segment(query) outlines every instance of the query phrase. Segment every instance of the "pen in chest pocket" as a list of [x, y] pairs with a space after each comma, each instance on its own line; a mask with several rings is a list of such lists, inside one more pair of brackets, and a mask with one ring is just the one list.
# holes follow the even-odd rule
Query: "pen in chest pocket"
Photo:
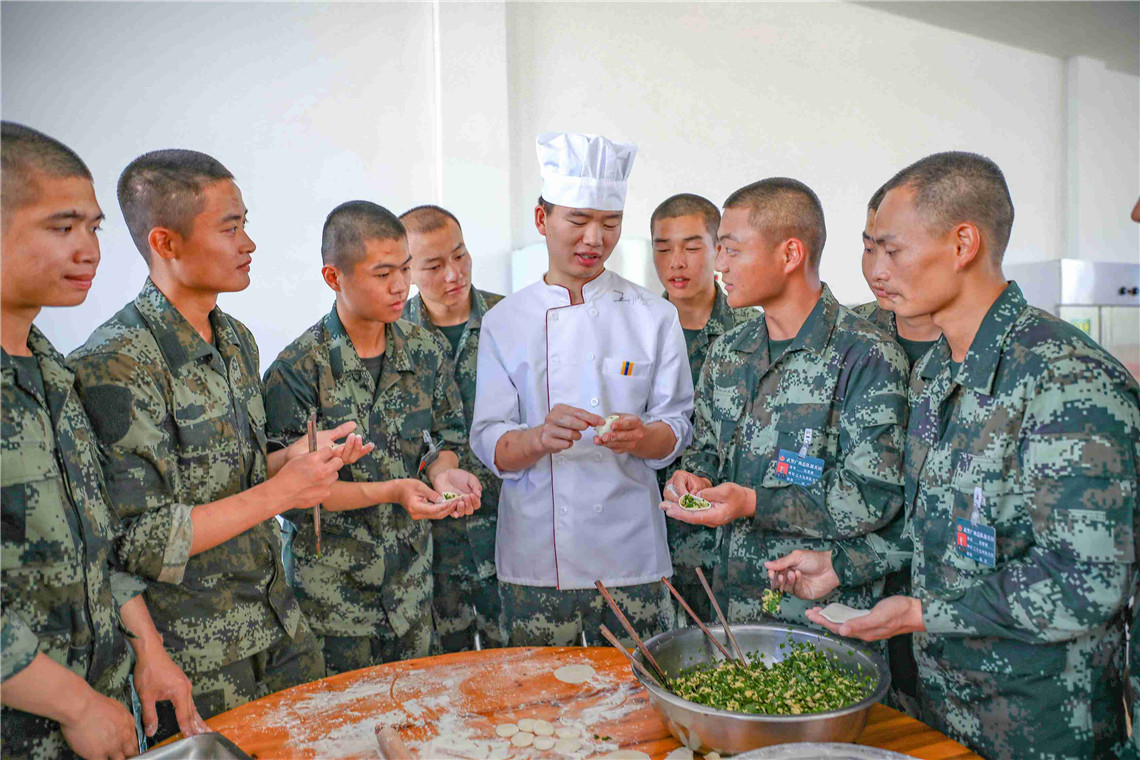
[[[321, 557], [321, 504], [319, 503], [314, 506], [314, 512], [313, 516], [317, 558]], [[311, 453], [317, 451], [316, 422], [316, 412], [313, 410], [308, 421], [307, 428], [309, 451]]]

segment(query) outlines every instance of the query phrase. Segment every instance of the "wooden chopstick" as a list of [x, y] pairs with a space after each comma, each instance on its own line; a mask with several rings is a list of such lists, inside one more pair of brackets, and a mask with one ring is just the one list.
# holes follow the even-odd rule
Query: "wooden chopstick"
[[667, 578], [662, 577], [661, 580], [684, 609], [698, 626], [713, 643], [723, 654], [726, 660], [730, 660], [734, 659], [732, 655], [709, 630], [685, 601]]
[[628, 620], [606, 588], [600, 579], [594, 583], [621, 624], [632, 638], [643, 655], [659, 675], [661, 680], [665, 680], [666, 676], [663, 670], [650, 653]]
[[[314, 506], [314, 511], [313, 515], [317, 558], [321, 557], [321, 504], [319, 503]], [[316, 424], [317, 415], [314, 409], [309, 418], [307, 428], [309, 452], [313, 454], [317, 449]]]
[[666, 690], [671, 692], [667, 679], [663, 680], [649, 671], [644, 665], [631, 655], [610, 630], [604, 624], [600, 626], [601, 634], [611, 645], [622, 653], [637, 670]]
[[738, 658], [746, 666], [750, 665], [749, 660], [738, 643], [730, 627], [726, 618], [723, 614], [710, 586], [707, 581], [701, 568], [697, 566], [696, 571], [697, 575], [703, 587], [711, 602], [712, 606], [730, 641], [738, 654]]

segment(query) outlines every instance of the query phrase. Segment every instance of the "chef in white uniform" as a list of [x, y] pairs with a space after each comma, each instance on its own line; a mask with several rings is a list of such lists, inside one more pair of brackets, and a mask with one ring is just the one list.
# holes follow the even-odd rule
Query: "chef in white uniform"
[[[659, 578], [672, 574], [655, 470], [671, 463], [690, 442], [693, 389], [678, 312], [660, 297], [604, 268], [619, 239], [628, 178], [637, 147], [583, 134], [543, 133], [536, 141], [544, 188], [534, 212], [536, 228], [546, 239], [550, 267], [542, 280], [506, 298], [483, 317], [478, 359], [477, 392], [470, 441], [473, 451], [503, 482], [497, 529], [496, 559], [508, 645], [564, 645], [599, 641], [599, 624], [623, 634], [593, 584], [602, 579], [642, 637], [668, 629], [673, 606]], [[596, 429], [615, 413], [622, 416], [600, 438]]]

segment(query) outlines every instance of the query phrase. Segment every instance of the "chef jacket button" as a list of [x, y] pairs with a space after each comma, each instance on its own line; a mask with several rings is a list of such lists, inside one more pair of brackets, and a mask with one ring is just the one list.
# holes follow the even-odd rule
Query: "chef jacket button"
[[601, 504], [595, 504], [594, 507], [595, 512], [600, 513], [602, 512], [603, 508]]
[[600, 462], [604, 459], [603, 458], [602, 454], [598, 453], [594, 455], [594, 458], [596, 462]]
[[559, 315], [555, 312], [549, 315], [550, 322], [551, 321], [557, 321]]
[[589, 311], [589, 315], [593, 317], [594, 317], [598, 316], [599, 312], [596, 308], [590, 308]]
[[557, 356], [552, 356], [550, 360], [551, 365], [559, 365], [560, 363], [560, 358]]
[[567, 507], [563, 506], [560, 509], [560, 510], [562, 514], [566, 514], [569, 512], [568, 511]]
[[595, 359], [595, 353], [591, 352], [587, 354], [587, 359], [591, 361]]
[[595, 397], [590, 400], [590, 404], [594, 407], [598, 406], [599, 402], [598, 398]]

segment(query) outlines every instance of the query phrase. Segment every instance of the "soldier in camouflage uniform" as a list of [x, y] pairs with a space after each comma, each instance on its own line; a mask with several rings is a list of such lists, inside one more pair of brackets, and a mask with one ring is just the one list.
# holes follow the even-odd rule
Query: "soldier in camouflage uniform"
[[[902, 351], [889, 337], [836, 302], [829, 288], [818, 280], [819, 259], [825, 239], [823, 212], [814, 193], [796, 180], [773, 178], [745, 187], [728, 198], [720, 228], [721, 252], [716, 259], [732, 305], [762, 305], [766, 316], [729, 330], [710, 350], [696, 394], [694, 442], [670, 482], [674, 489], [662, 506], [670, 517], [698, 524], [723, 526], [715, 585], [732, 621], [753, 622], [764, 618], [762, 595], [770, 584], [763, 563], [798, 549], [829, 550], [841, 541], [879, 531], [893, 519], [902, 505], [902, 454], [906, 408], [906, 361]], [[840, 587], [828, 600], [866, 608], [880, 596], [882, 580]], [[697, 493], [715, 504], [704, 512], [687, 512], [676, 502], [682, 494]], [[786, 598], [775, 617], [800, 623], [807, 603]], [[794, 459], [812, 466], [796, 471]]]
[[[367, 201], [352, 201], [333, 209], [325, 223], [322, 243], [323, 277], [337, 295], [333, 310], [282, 351], [265, 375], [269, 431], [284, 441], [303, 440], [309, 415], [315, 411], [320, 424], [354, 422], [377, 448], [344, 471], [324, 506], [321, 550], [318, 554], [311, 511], [287, 513], [298, 531], [294, 546], [298, 597], [314, 629], [322, 637], [326, 671], [331, 674], [430, 654], [432, 643], [432, 532], [426, 520], [468, 516], [479, 503], [480, 485], [472, 475], [458, 468], [457, 450], [464, 448], [463, 410], [445, 341], [425, 329], [399, 319], [408, 295], [408, 250], [404, 227], [388, 210]], [[445, 490], [463, 494], [457, 502], [439, 503]], [[434, 460], [423, 433], [444, 449]], [[416, 479], [421, 470], [433, 487]]]
[[[656, 208], [651, 217], [651, 238], [654, 248], [654, 263], [658, 277], [665, 288], [665, 298], [677, 307], [684, 335], [693, 385], [697, 386], [700, 374], [710, 347], [720, 336], [737, 325], [760, 316], [760, 312], [752, 307], [730, 308], [726, 294], [717, 286], [714, 268], [720, 212], [712, 202], [695, 194], [678, 194], [667, 199]], [[674, 569], [673, 585], [698, 615], [706, 622], [715, 616], [695, 571], [699, 566], [710, 580], [716, 560], [716, 528], [669, 520], [666, 525], [668, 542]], [[674, 465], [658, 471], [659, 487], [664, 490], [669, 478], [679, 467], [679, 459]], [[678, 628], [693, 625], [688, 615], [679, 605], [677, 611]]]
[[[877, 300], [852, 308], [854, 312], [894, 337], [907, 356], [909, 369], [934, 346], [942, 331], [933, 323], [929, 314], [898, 318], [892, 310], [890, 286], [884, 267], [886, 257], [881, 247], [874, 243], [874, 223], [876, 213], [885, 193], [885, 186], [878, 189], [868, 203], [865, 227], [862, 234], [863, 254], [861, 259], [863, 276]], [[917, 667], [914, 656], [912, 634], [904, 634], [887, 640], [888, 656], [891, 672], [891, 685], [886, 702], [918, 718], [920, 713], [917, 698], [918, 680]], [[910, 566], [908, 562], [904, 569], [886, 576], [883, 595], [910, 595]], [[883, 534], [899, 536], [905, 527], [904, 511], [900, 511], [895, 522]]]
[[109, 507], [95, 439], [64, 360], [32, 322], [43, 306], [74, 306], [84, 301], [100, 258], [96, 231], [102, 218], [87, 167], [70, 149], [49, 137], [21, 125], [3, 122], [0, 143], [3, 168], [3, 216], [0, 378], [3, 434], [0, 438], [0, 472], [2, 476], [3, 612], [0, 627], [3, 691], [0, 750], [5, 758], [38, 758], [132, 756], [138, 752], [128, 679], [132, 663], [128, 640], [138, 660], [133, 672], [149, 734], [155, 731], [154, 701], [173, 699], [182, 729], [190, 735], [206, 730], [193, 708], [190, 682], [166, 654], [141, 596], [146, 584], [123, 570], [117, 551], [121, 546], [121, 524]]
[[[303, 445], [269, 456], [266, 449], [265, 416], [256, 343], [245, 326], [216, 307], [216, 293], [246, 288], [253, 244], [244, 231], [245, 207], [231, 174], [218, 161], [197, 152], [172, 150], [141, 155], [124, 170], [117, 190], [127, 225], [151, 272], [138, 297], [105, 323], [70, 358], [79, 391], [101, 445], [111, 502], [127, 528], [121, 554], [130, 570], [147, 579], [146, 601], [173, 657], [192, 679], [198, 712], [208, 717], [283, 688], [324, 676], [320, 650], [285, 579], [276, 514], [291, 508], [310, 506], [326, 497], [342, 462], [358, 456], [360, 442], [354, 435], [340, 451], [326, 445], [348, 430], [322, 433], [323, 449], [311, 455]], [[177, 731], [171, 712], [160, 710], [158, 740]]]
[[[463, 403], [465, 435], [469, 432], [474, 410], [479, 333], [483, 314], [501, 300], [503, 296], [471, 287], [471, 256], [466, 248], [460, 223], [450, 212], [435, 206], [421, 206], [404, 213], [400, 218], [407, 230], [412, 264], [411, 277], [419, 293], [406, 304], [403, 318], [449, 341], [455, 378]], [[483, 486], [480, 511], [462, 520], [439, 520], [432, 523], [434, 551], [433, 613], [441, 650], [446, 653], [474, 649], [477, 633], [481, 647], [503, 646], [505, 640], [500, 619], [501, 609], [494, 559], [498, 500], [502, 483], [464, 446], [460, 453], [461, 466], [475, 475]]]
[[[894, 177], [876, 217], [875, 238], [891, 255], [890, 271], [896, 314], [930, 314], [946, 334], [915, 368], [907, 448], [906, 501], [913, 548], [913, 595], [885, 598], [866, 616], [829, 629], [869, 641], [914, 631], [924, 721], [993, 760], [1115, 757], [1114, 746], [1124, 738], [1122, 647], [1137, 533], [1137, 442], [1140, 438], [1140, 395], [1135, 381], [1119, 363], [1077, 329], [1026, 303], [1019, 288], [1002, 277], [1001, 260], [1013, 221], [1013, 208], [1002, 172], [988, 159], [969, 153], [943, 153], [920, 160]], [[823, 623], [815, 609], [808, 617]]]

